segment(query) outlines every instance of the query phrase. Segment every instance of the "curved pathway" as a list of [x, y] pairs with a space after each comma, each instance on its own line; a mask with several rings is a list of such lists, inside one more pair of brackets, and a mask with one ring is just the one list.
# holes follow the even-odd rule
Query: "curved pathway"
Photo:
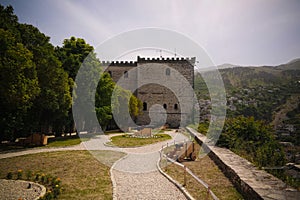
[[136, 148], [129, 148], [125, 150], [128, 155], [122, 159], [116, 162], [112, 168], [111, 172], [113, 176], [114, 180], [114, 199], [122, 200], [129, 199], [186, 199], [182, 192], [159, 172], [156, 165], [159, 159], [159, 151], [163, 145], [164, 145], [168, 142], [177, 141], [181, 141], [187, 138], [181, 134], [178, 134], [173, 131], [167, 133], [174, 139], [142, 147]]
[[69, 147], [51, 148], [39, 148], [15, 152], [4, 153], [0, 154], [0, 159], [37, 153], [58, 151], [81, 150], [112, 150], [127, 153], [127, 155], [116, 162], [114, 164], [111, 168], [111, 176], [113, 184], [113, 191], [114, 199], [122, 200], [125, 199], [186, 199], [182, 192], [159, 172], [156, 167], [159, 157], [159, 151], [163, 145], [164, 145], [168, 142], [181, 141], [188, 138], [183, 135], [174, 131], [165, 132], [172, 136], [172, 140], [170, 140], [146, 146], [133, 148], [122, 148], [106, 146], [105, 143], [109, 141], [109, 136], [101, 135], [95, 137], [78, 145]]

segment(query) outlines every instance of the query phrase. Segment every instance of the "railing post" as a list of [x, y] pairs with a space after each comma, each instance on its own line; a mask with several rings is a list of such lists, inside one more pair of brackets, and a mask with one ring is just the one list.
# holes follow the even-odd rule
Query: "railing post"
[[186, 166], [184, 164], [184, 182], [183, 186], [186, 186], [186, 180], [187, 182], [186, 177]]
[[209, 200], [210, 190], [209, 185], [207, 188], [207, 195], [206, 200]]
[[160, 152], [160, 162], [162, 159], [162, 149]]

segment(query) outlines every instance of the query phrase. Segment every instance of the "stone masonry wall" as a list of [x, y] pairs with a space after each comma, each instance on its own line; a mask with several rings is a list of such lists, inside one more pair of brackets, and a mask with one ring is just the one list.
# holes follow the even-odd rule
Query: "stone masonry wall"
[[[170, 125], [170, 127], [179, 127], [180, 123], [186, 124], [189, 116], [190, 118], [194, 102], [192, 99], [193, 95], [194, 67], [195, 58], [190, 59], [180, 58], [160, 58], [147, 59], [138, 57], [137, 62], [125, 62], [103, 63], [108, 66], [106, 72], [110, 73], [114, 81], [120, 83], [123, 88], [130, 90], [144, 103], [147, 104], [147, 109], [143, 110], [142, 115], [138, 116], [137, 120], [137, 124], [142, 125], [147, 125], [150, 123], [149, 110], [153, 105], [158, 104], [166, 109], [167, 117], [166, 123]], [[180, 102], [185, 102], [181, 106]]]
[[227, 149], [214, 146], [209, 146], [203, 143], [207, 138], [193, 129], [187, 128], [189, 132], [195, 139], [205, 150], [209, 150], [208, 156], [215, 162], [222, 171], [231, 181], [239, 191], [243, 195], [245, 199], [254, 200], [252, 199], [283, 200], [295, 200], [300, 199], [300, 192], [295, 189], [288, 186], [281, 180], [268, 173], [263, 170], [258, 169], [251, 163], [245, 159], [239, 156]]

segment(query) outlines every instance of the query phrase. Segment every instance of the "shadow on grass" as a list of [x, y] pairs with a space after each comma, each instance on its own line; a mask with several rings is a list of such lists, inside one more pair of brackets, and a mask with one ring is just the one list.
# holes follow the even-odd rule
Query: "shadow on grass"
[[25, 150], [36, 148], [40, 148], [57, 147], [64, 147], [77, 145], [81, 143], [82, 141], [86, 141], [95, 136], [95, 134], [87, 134], [87, 135], [79, 137], [78, 135], [65, 136], [59, 137], [54, 137], [48, 136], [48, 144], [44, 146], [32, 145], [27, 145], [23, 146], [16, 142], [12, 142], [8, 143], [0, 144], [0, 154], [12, 152], [24, 151]]

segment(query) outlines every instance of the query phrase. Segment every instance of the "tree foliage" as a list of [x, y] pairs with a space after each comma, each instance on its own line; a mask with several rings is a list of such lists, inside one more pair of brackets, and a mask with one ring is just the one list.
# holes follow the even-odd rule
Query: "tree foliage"
[[284, 165], [284, 154], [278, 142], [274, 139], [271, 127], [267, 125], [262, 121], [258, 121], [254, 120], [254, 117], [245, 117], [239, 116], [239, 117], [227, 119], [224, 126], [223, 131], [218, 141], [217, 145], [223, 147], [229, 148], [238, 154], [246, 158], [261, 167], [264, 166], [280, 166]]
[[11, 6], [5, 8], [0, 4], [0, 14], [1, 18], [0, 22], [1, 40], [1, 113], [1, 140], [6, 139], [13, 139], [18, 136], [25, 136], [34, 131], [47, 133], [50, 127], [58, 120], [65, 116], [71, 105], [70, 85], [70, 81], [66, 72], [62, 69], [61, 64], [54, 54], [54, 48], [49, 41], [49, 38], [42, 33], [35, 27], [31, 25], [19, 23], [17, 17], [13, 14], [13, 10]]
[[94, 48], [85, 42], [85, 40], [81, 38], [77, 38], [73, 36], [69, 39], [65, 39], [62, 47], [56, 47], [56, 53], [59, 59], [62, 63], [62, 66], [67, 73], [68, 73], [70, 78], [74, 80], [81, 65], [84, 61], [88, 55], [94, 59], [92, 60], [97, 62], [95, 55], [96, 54], [92, 55], [89, 53], [93, 53]]
[[[5, 7], [0, 5], [0, 78], [1, 83], [0, 88], [0, 107], [1, 111], [0, 116], [0, 141], [5, 140], [13, 140], [21, 136], [27, 136], [33, 132], [48, 133], [52, 131], [58, 136], [65, 131], [74, 131], [74, 126], [73, 115], [71, 107], [72, 103], [72, 94], [74, 102], [80, 96], [80, 104], [86, 106], [80, 119], [89, 131], [95, 127], [95, 124], [91, 124], [88, 116], [89, 112], [96, 113], [101, 126], [106, 127], [112, 120], [112, 105], [117, 106], [124, 101], [129, 102], [128, 108], [132, 117], [136, 116], [140, 113], [141, 102], [129, 92], [115, 85], [115, 84], [108, 74], [101, 72], [101, 63], [97, 57], [93, 47], [87, 43], [81, 38], [72, 37], [63, 41], [63, 46], [55, 48], [50, 42], [50, 38], [31, 25], [19, 23], [17, 17], [13, 12], [13, 8], [10, 6]], [[84, 81], [79, 81], [76, 87], [74, 84], [78, 71], [82, 66], [83, 72], [80, 78]], [[114, 101], [115, 105], [111, 103], [112, 92], [116, 87], [117, 93], [117, 97]], [[73, 92], [74, 86], [79, 89]], [[91, 90], [97, 88], [95, 92]], [[122, 107], [115, 107], [119, 109]]]
[[20, 28], [21, 37], [22, 41], [27, 48], [33, 53], [34, 57], [33, 59], [36, 65], [37, 73], [41, 92], [34, 104], [32, 111], [32, 116], [40, 119], [39, 123], [35, 125], [37, 126], [36, 131], [47, 133], [50, 126], [53, 126], [56, 122], [61, 120], [67, 115], [71, 105], [70, 84], [73, 84], [72, 80], [68, 78], [68, 75], [63, 69], [60, 62], [55, 55], [54, 48], [52, 44], [50, 44], [49, 40], [50, 38], [46, 36], [42, 33], [35, 27], [31, 25], [24, 24], [20, 24]]
[[[129, 117], [127, 116], [120, 116], [125, 113], [129, 113], [133, 119], [138, 115], [139, 115], [142, 109], [142, 102], [138, 99], [129, 91], [125, 90], [119, 86], [114, 83], [112, 79], [108, 73], [104, 73], [101, 77], [97, 88], [96, 97], [95, 108], [96, 106], [96, 113], [100, 124], [105, 130], [109, 123], [113, 118], [112, 111], [120, 117]], [[128, 102], [128, 106], [124, 108], [129, 110], [122, 110], [124, 107], [121, 106], [121, 104], [127, 102]], [[128, 120], [124, 119], [124, 122]], [[113, 94], [114, 91], [114, 96]]]
[[0, 77], [1, 82], [0, 87], [0, 100], [1, 118], [0, 125], [2, 132], [1, 138], [6, 138], [10, 139], [14, 137], [15, 132], [17, 131], [16, 127], [21, 127], [24, 122], [24, 117], [32, 106], [33, 102], [40, 93], [40, 89], [38, 85], [38, 80], [35, 65], [32, 60], [33, 56], [31, 52], [27, 49], [26, 49], [22, 43], [18, 43], [10, 32], [0, 28]]

